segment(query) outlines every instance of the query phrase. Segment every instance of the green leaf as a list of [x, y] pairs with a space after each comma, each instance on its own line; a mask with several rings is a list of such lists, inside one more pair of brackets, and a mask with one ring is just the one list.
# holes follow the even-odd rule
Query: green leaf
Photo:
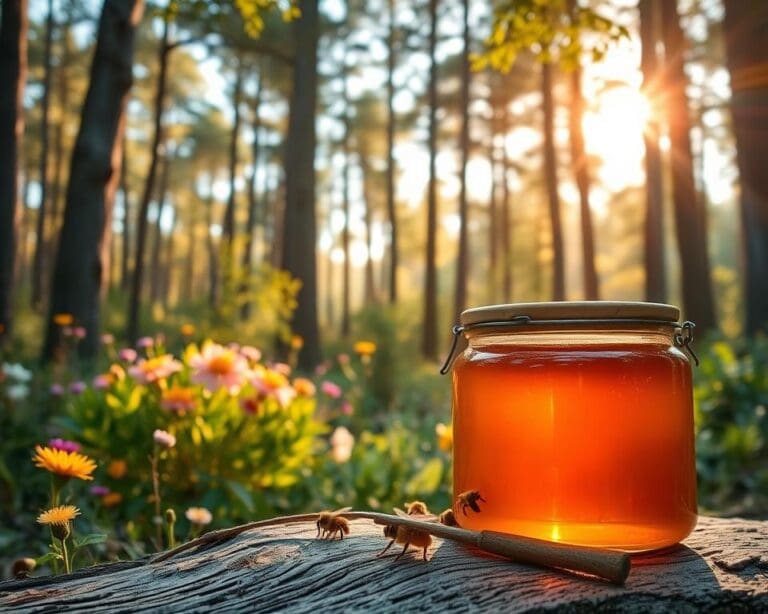
[[231, 492], [244, 506], [251, 514], [254, 510], [253, 498], [249, 490], [242, 484], [233, 480], [229, 480], [227, 483], [227, 487]]
[[35, 559], [38, 566], [40, 566], [55, 560], [63, 560], [63, 556], [57, 553], [49, 552]]
[[107, 534], [89, 534], [72, 540], [75, 548], [80, 548], [89, 545], [103, 543], [107, 540]]
[[409, 496], [419, 496], [423, 497], [436, 491], [440, 484], [443, 471], [443, 461], [439, 458], [433, 458], [425, 464], [421, 470], [406, 483], [405, 490]]

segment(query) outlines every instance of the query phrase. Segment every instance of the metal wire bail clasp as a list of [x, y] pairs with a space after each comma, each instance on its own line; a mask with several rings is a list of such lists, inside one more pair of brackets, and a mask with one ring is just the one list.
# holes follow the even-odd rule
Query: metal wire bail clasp
[[694, 337], [692, 332], [696, 325], [691, 321], [684, 321], [676, 331], [674, 337], [674, 344], [684, 349], [691, 357], [694, 361], [695, 365], [699, 367], [699, 360], [697, 356], [694, 352], [691, 346]]
[[453, 340], [451, 348], [445, 362], [440, 370], [440, 374], [443, 375], [447, 373], [450, 369], [454, 359], [454, 356], [458, 342], [460, 334], [463, 332], [464, 328], [463, 326], [457, 324], [452, 327]]

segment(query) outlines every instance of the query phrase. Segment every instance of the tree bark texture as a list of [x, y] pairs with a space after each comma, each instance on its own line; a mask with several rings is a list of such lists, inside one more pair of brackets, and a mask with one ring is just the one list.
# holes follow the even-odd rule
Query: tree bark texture
[[76, 322], [86, 328], [86, 336], [78, 346], [81, 356], [91, 359], [96, 353], [99, 342], [100, 293], [104, 268], [102, 253], [109, 201], [107, 191], [115, 173], [120, 172], [113, 164], [120, 126], [131, 86], [135, 30], [141, 18], [144, 6], [142, 0], [105, 0], [99, 24], [88, 89], [83, 107], [81, 122], [73, 153], [63, 221], [54, 271], [44, 357], [53, 358], [61, 340], [59, 327], [53, 322], [53, 315], [60, 313], [72, 314]]
[[350, 144], [351, 134], [350, 102], [348, 92], [348, 72], [346, 50], [342, 63], [341, 71], [342, 83], [342, 96], [344, 103], [344, 108], [342, 120], [343, 127], [342, 144], [342, 151], [344, 159], [342, 173], [342, 207], [344, 218], [344, 225], [342, 229], [342, 248], [344, 256], [342, 275], [342, 304], [341, 333], [342, 337], [348, 337], [351, 329], [351, 269], [350, 236], [351, 207], [350, 190], [351, 152]]
[[741, 188], [740, 201], [744, 255], [746, 306], [746, 330], [750, 335], [768, 326], [768, 175], [765, 168], [765, 157], [768, 152], [768, 80], [766, 76], [766, 61], [768, 57], [768, 4], [760, 1], [726, 0], [724, 24], [727, 62], [731, 77], [731, 107]]
[[544, 63], [542, 67], [542, 91], [544, 124], [543, 128], [544, 138], [544, 170], [550, 220], [552, 253], [552, 300], [561, 301], [565, 299], [565, 286], [564, 253], [557, 172], [557, 161], [554, 138], [554, 119], [555, 111], [553, 95], [552, 65]]
[[434, 540], [426, 563], [416, 548], [395, 562], [393, 556], [376, 558], [386, 543], [380, 527], [364, 520], [351, 521], [351, 534], [341, 541], [315, 540], [316, 527], [310, 523], [247, 530], [232, 538], [153, 563], [151, 558], [108, 564], [76, 571], [72, 576], [41, 577], [0, 583], [0, 610], [12, 612], [72, 611], [102, 613], [121, 611], [216, 612], [252, 612], [275, 611], [306, 613], [337, 611], [374, 612], [540, 612], [552, 609], [567, 613], [606, 612], [759, 612], [768, 610], [768, 583], [764, 577], [768, 563], [768, 522], [701, 517], [697, 528], [682, 544], [665, 551], [633, 557], [631, 572], [624, 587], [552, 570], [544, 570], [488, 556], [446, 540]]
[[668, 121], [672, 167], [672, 187], [676, 232], [680, 260], [684, 317], [695, 322], [699, 330], [705, 332], [717, 326], [710, 271], [707, 233], [706, 208], [695, 184], [690, 134], [690, 118], [686, 88], [687, 80], [684, 70], [684, 52], [686, 46], [677, 11], [676, 2], [661, 2], [666, 74], [665, 87], [668, 98], [665, 104]]
[[658, 39], [658, 0], [640, 0], [638, 4], [640, 21], [641, 59], [641, 68], [643, 75], [643, 91], [650, 105], [651, 109], [644, 132], [646, 184], [646, 206], [644, 224], [644, 245], [645, 297], [647, 301], [664, 303], [667, 301], [664, 235], [664, 222], [662, 164], [659, 142], [660, 134], [660, 124], [657, 116], [662, 111], [659, 103], [661, 82], [659, 78], [657, 50], [656, 46]]
[[238, 144], [241, 119], [240, 106], [242, 89], [243, 68], [239, 58], [236, 63], [234, 90], [232, 99], [233, 111], [233, 121], [229, 151], [229, 194], [224, 218], [223, 235], [226, 242], [228, 253], [228, 261], [226, 265], [231, 272], [233, 268], [235, 229], [236, 191], [236, 184], [238, 165]]
[[293, 315], [291, 324], [294, 332], [303, 338], [304, 344], [299, 355], [299, 365], [306, 369], [314, 368], [321, 360], [317, 310], [316, 229], [314, 158], [316, 141], [315, 121], [317, 93], [317, 52], [319, 29], [318, 0], [300, 0], [301, 17], [293, 23], [295, 44], [294, 75], [289, 111], [289, 122], [284, 161], [285, 175], [285, 208], [282, 223], [282, 267], [301, 281], [297, 308]]
[[158, 52], [158, 62], [159, 66], [156, 92], [153, 107], [153, 129], [150, 153], [150, 162], [136, 221], [136, 246], [134, 252], [134, 264], [129, 299], [128, 322], [126, 336], [131, 343], [139, 336], [141, 299], [144, 277], [145, 251], [146, 247], [148, 222], [147, 217], [151, 200], [155, 192], [155, 185], [159, 160], [161, 154], [160, 147], [163, 140], [163, 113], [166, 94], [168, 64], [172, 48], [169, 43], [170, 29], [170, 8], [166, 8], [163, 21], [163, 31]]
[[437, 356], [437, 280], [436, 257], [437, 207], [437, 181], [436, 168], [437, 146], [437, 66], [436, 50], [437, 42], [438, 0], [429, 0], [429, 17], [430, 21], [429, 48], [430, 63], [428, 93], [429, 117], [428, 141], [429, 159], [429, 172], [427, 209], [424, 296], [424, 310], [422, 328], [422, 353], [425, 358], [435, 360]]
[[27, 55], [27, 0], [2, 0], [2, 20], [0, 24], [0, 117], [0, 193], [0, 345], [11, 331], [16, 244], [19, 219], [18, 194], [18, 160], [24, 128], [23, 95], [26, 77]]

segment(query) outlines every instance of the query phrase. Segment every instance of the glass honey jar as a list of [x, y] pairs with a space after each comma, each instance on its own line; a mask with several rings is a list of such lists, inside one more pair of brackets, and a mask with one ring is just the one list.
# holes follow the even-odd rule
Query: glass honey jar
[[573, 544], [614, 548], [634, 552], [662, 548], [679, 542], [693, 530], [697, 520], [692, 385], [689, 357], [692, 323], [679, 324], [679, 309], [663, 304], [597, 301], [496, 305], [465, 310], [453, 333], [465, 335], [468, 345], [453, 363], [454, 513], [462, 528], [493, 530]]

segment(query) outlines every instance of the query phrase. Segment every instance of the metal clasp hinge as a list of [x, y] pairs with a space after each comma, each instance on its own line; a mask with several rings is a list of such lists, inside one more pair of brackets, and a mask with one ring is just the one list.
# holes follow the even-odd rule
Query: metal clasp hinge
[[684, 349], [694, 361], [695, 365], [699, 367], [699, 360], [697, 356], [694, 352], [691, 346], [694, 337], [693, 332], [695, 325], [692, 321], [684, 321], [675, 333], [674, 338], [675, 345]]
[[452, 327], [453, 341], [449, 353], [443, 365], [440, 370], [440, 374], [443, 375], [447, 373], [450, 369], [454, 360], [454, 356], [460, 335], [463, 331], [464, 327], [460, 325], [455, 325]]

